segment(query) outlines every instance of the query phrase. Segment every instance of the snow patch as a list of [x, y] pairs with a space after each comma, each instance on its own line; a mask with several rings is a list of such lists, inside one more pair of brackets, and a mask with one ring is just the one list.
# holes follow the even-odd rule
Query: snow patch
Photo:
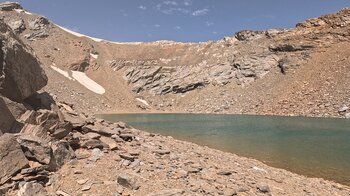
[[98, 55], [96, 54], [90, 53], [90, 56], [95, 59], [99, 58], [98, 57]]
[[32, 13], [25, 11], [24, 12], [24, 13], [30, 15], [34, 15]]
[[140, 98], [136, 98], [136, 100], [142, 103], [147, 106], [149, 106], [148, 102], [147, 101]]
[[101, 42], [104, 40], [102, 39], [92, 37], [82, 34], [75, 32], [66, 28], [62, 27], [58, 25], [55, 25], [65, 31], [78, 37], [86, 37], [93, 40], [97, 42]]
[[99, 94], [103, 94], [105, 93], [105, 89], [100, 85], [93, 80], [88, 77], [84, 72], [74, 71], [72, 71], [72, 74], [73, 78], [77, 80], [77, 81], [88, 89], [95, 93]]
[[57, 67], [52, 65], [51, 68], [57, 72], [64, 76], [70, 80], [72, 80], [74, 79], [70, 77], [67, 71], [65, 71]]

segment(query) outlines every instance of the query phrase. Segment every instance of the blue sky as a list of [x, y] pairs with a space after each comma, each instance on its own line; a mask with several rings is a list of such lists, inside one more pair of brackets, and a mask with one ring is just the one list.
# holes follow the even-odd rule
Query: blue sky
[[222, 39], [225, 36], [231, 36], [239, 30], [250, 29], [254, 30], [274, 28], [287, 28], [294, 27], [297, 22], [324, 14], [338, 11], [342, 8], [350, 6], [350, 0], [99, 0], [21, 0], [17, 0], [26, 9], [32, 12], [41, 14], [47, 17], [54, 22], [75, 31], [92, 36], [113, 41], [140, 41], [171, 40], [187, 42], [192, 42]]

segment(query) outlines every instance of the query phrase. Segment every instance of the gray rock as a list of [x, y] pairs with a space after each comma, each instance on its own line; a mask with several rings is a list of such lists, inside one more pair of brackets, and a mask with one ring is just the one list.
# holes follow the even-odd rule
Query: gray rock
[[36, 118], [36, 124], [38, 124], [49, 130], [50, 130], [53, 132], [57, 127], [60, 121], [58, 113], [50, 110], [42, 109], [37, 111], [38, 115]]
[[9, 134], [5, 134], [0, 137], [0, 186], [17, 173], [22, 169], [27, 167], [28, 165], [28, 161], [23, 153], [21, 148], [19, 144], [17, 142], [14, 136]]
[[103, 137], [99, 138], [101, 139], [99, 140], [108, 146], [110, 150], [116, 150], [118, 149], [118, 145], [116, 141], [115, 140], [108, 137], [101, 136]]
[[89, 160], [95, 162], [101, 158], [99, 157], [102, 157], [104, 153], [98, 148], [94, 148], [91, 152], [91, 157], [90, 155]]
[[40, 30], [46, 27], [49, 23], [48, 19], [45, 18], [41, 16], [41, 17], [36, 18], [34, 21], [29, 22], [29, 28], [33, 30]]
[[99, 140], [97, 139], [90, 139], [86, 141], [84, 141], [81, 145], [81, 147], [89, 149], [100, 148], [98, 149], [108, 148], [108, 146]]
[[157, 149], [159, 150], [155, 150], [152, 152], [158, 155], [163, 155], [170, 154], [170, 151], [169, 150]]
[[18, 192], [18, 196], [47, 196], [48, 194], [47, 192], [41, 184], [33, 182], [27, 182], [21, 187], [20, 188]]
[[19, 119], [19, 121], [23, 123], [36, 124], [36, 118], [37, 114], [36, 111], [32, 110], [27, 110]]
[[257, 188], [260, 192], [265, 193], [269, 193], [270, 191], [270, 189], [268, 185], [262, 184], [263, 185], [259, 185]]
[[340, 108], [339, 108], [338, 112], [343, 113], [341, 112], [345, 112], [350, 109], [349, 108], [348, 106], [344, 106]]
[[3, 11], [11, 11], [15, 9], [23, 9], [23, 7], [19, 4], [15, 2], [3, 2], [5, 3], [1, 3], [0, 6], [0, 10]]
[[350, 119], [350, 113], [346, 113], [345, 116], [345, 118]]
[[67, 121], [72, 123], [73, 129], [79, 129], [83, 127], [83, 126], [87, 124], [86, 123], [85, 120], [87, 119], [84, 119], [80, 116], [77, 114], [75, 114], [64, 112], [63, 111], [64, 119]]
[[0, 58], [0, 79], [0, 93], [4, 96], [16, 102], [20, 102], [34, 93], [39, 90], [47, 84], [47, 77], [44, 72], [37, 58], [33, 55], [31, 50], [25, 46], [6, 24], [2, 21], [0, 21], [0, 40], [2, 40], [2, 47]]
[[82, 131], [86, 133], [91, 132], [97, 133], [104, 136], [111, 137], [112, 135], [119, 134], [119, 132], [113, 129], [111, 129], [107, 127], [100, 125], [86, 125], [82, 127]]
[[154, 193], [149, 194], [148, 196], [180, 196], [184, 194], [186, 192], [182, 189], [170, 189], [168, 190], [164, 190]]
[[118, 184], [122, 185], [122, 186], [130, 189], [135, 190], [139, 189], [140, 186], [137, 183], [136, 177], [135, 176], [130, 174], [125, 173], [120, 175], [119, 175], [117, 179]]
[[73, 127], [71, 123], [69, 122], [60, 122], [52, 134], [52, 138], [53, 137], [57, 139], [63, 139], [65, 137], [72, 131]]
[[0, 118], [0, 131], [3, 133], [8, 133], [12, 132], [12, 127], [15, 121], [15, 119], [10, 111], [7, 106], [3, 99], [0, 96], [0, 109], [1, 113]]
[[44, 140], [38, 137], [30, 135], [20, 135], [17, 137], [17, 141], [20, 145], [26, 157], [30, 160], [34, 160], [39, 162], [39, 163], [48, 165], [51, 163], [52, 159], [52, 150], [49, 144]]
[[21, 133], [23, 134], [35, 136], [47, 140], [45, 139], [49, 139], [48, 132], [47, 134], [47, 129], [40, 125], [26, 124], [22, 127], [22, 128], [20, 132]]
[[68, 142], [63, 141], [59, 141], [52, 144], [53, 155], [56, 162], [57, 166], [61, 166], [65, 163], [71, 160], [76, 157], [74, 150], [71, 147]]
[[19, 34], [23, 32], [26, 29], [23, 19], [19, 19], [21, 20], [11, 22], [10, 24], [9, 22], [9, 25], [13, 31]]

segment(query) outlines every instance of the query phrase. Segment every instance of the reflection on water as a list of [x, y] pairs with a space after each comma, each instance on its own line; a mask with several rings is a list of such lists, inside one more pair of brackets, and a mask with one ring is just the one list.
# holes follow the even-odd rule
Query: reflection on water
[[180, 139], [245, 156], [254, 158], [262, 161], [272, 166], [286, 169], [301, 174], [314, 177], [320, 177], [345, 184], [350, 185], [350, 120], [342, 119], [309, 118], [299, 117], [252, 116], [240, 115], [218, 115], [196, 114], [109, 114], [99, 116], [105, 119], [112, 121], [124, 121], [139, 129], [170, 136]]

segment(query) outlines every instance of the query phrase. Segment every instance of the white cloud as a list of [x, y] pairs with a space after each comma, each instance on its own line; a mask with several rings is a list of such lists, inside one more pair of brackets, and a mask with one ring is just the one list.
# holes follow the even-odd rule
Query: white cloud
[[207, 21], [205, 22], [207, 26], [211, 26], [215, 24], [214, 23], [209, 21]]
[[190, 10], [182, 8], [167, 8], [169, 9], [164, 9], [160, 11], [165, 14], [169, 14], [180, 13], [187, 14], [191, 11]]
[[140, 4], [139, 9], [146, 10], [148, 8], [145, 6], [141, 5]]
[[155, 24], [154, 27], [158, 28], [162, 25], [157, 24]]
[[184, 5], [187, 6], [191, 6], [192, 5], [192, 1], [190, 0], [184, 0]]
[[174, 29], [180, 30], [182, 28], [179, 26], [175, 26]]
[[176, 1], [165, 1], [162, 3], [166, 5], [170, 5], [177, 6], [178, 5]]
[[209, 11], [209, 9], [205, 8], [203, 9], [194, 11], [192, 14], [194, 16], [199, 16], [206, 15]]
[[219, 33], [217, 31], [213, 31], [213, 32], [211, 33], [215, 35]]

